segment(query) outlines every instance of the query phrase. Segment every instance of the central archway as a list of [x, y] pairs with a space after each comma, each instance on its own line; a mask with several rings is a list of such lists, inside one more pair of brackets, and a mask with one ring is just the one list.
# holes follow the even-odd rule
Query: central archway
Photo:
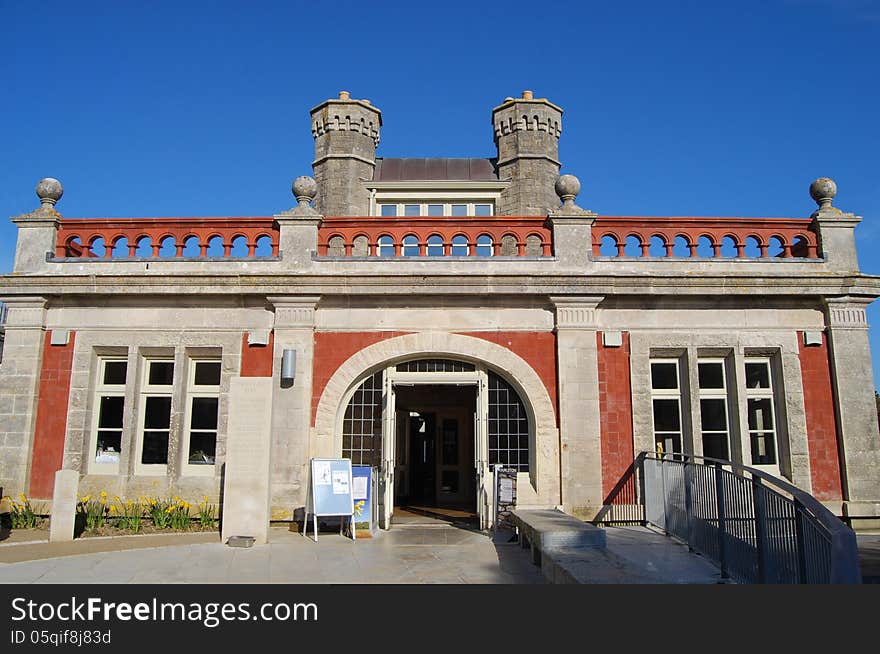
[[354, 354], [339, 367], [328, 381], [318, 403], [311, 450], [313, 456], [339, 456], [342, 451], [342, 420], [347, 404], [347, 399], [367, 376], [402, 361], [415, 358], [450, 358], [482, 364], [500, 374], [516, 391], [522, 399], [534, 428], [529, 447], [534, 453], [534, 464], [525, 476], [529, 483], [518, 487], [518, 503], [522, 506], [552, 506], [559, 503], [559, 443], [555, 411], [548, 392], [541, 378], [531, 366], [512, 351], [486, 340], [465, 335], [442, 332], [425, 332], [391, 338], [367, 347]]

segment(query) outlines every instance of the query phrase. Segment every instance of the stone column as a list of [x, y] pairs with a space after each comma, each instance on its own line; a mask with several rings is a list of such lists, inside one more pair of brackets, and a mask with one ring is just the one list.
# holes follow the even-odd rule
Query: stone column
[[[275, 308], [274, 340], [273, 401], [272, 434], [272, 519], [293, 520], [295, 510], [304, 506], [308, 482], [308, 468], [310, 453], [310, 441], [315, 312], [319, 297], [268, 297]], [[281, 383], [280, 370], [283, 353], [287, 349], [295, 350], [295, 375], [292, 385]]]
[[312, 177], [302, 176], [293, 181], [292, 190], [298, 202], [297, 206], [292, 209], [273, 216], [279, 227], [279, 253], [283, 260], [285, 267], [289, 270], [305, 270], [312, 266], [312, 254], [317, 252], [318, 233], [323, 217], [311, 207], [310, 202], [315, 198], [318, 186]]
[[591, 255], [592, 245], [592, 230], [597, 214], [576, 205], [574, 201], [580, 190], [580, 181], [573, 175], [562, 175], [557, 180], [554, 188], [561, 201], [560, 206], [550, 213], [549, 218], [553, 232], [554, 254], [562, 267], [583, 268]]
[[76, 511], [80, 475], [77, 470], [63, 469], [56, 471], [55, 475], [49, 534], [49, 542], [68, 542], [74, 539]]
[[560, 425], [560, 446], [561, 492], [563, 508], [567, 512], [588, 519], [595, 517], [603, 504], [597, 337], [597, 307], [603, 297], [550, 297], [556, 308], [556, 320]]
[[0, 484], [10, 496], [28, 490], [35, 423], [37, 399], [43, 351], [47, 300], [41, 297], [2, 298], [8, 307], [2, 363], [0, 367]]
[[13, 269], [14, 273], [42, 271], [46, 269], [46, 255], [55, 256], [57, 232], [62, 216], [53, 208], [63, 194], [63, 189], [58, 179], [46, 178], [37, 183], [36, 192], [41, 201], [41, 207], [35, 211], [15, 217], [11, 219], [19, 228]]
[[846, 501], [845, 512], [849, 515], [880, 516], [880, 439], [874, 394], [873, 375], [865, 309], [872, 300], [845, 296], [826, 300], [832, 379], [838, 422], [840, 455], [843, 462], [844, 496]]

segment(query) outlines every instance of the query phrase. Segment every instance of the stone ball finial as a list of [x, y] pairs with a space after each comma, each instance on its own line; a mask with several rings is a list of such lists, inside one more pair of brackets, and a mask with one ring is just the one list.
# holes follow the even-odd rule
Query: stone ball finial
[[837, 187], [835, 182], [831, 178], [823, 177], [815, 180], [810, 186], [810, 194], [813, 199], [818, 205], [820, 209], [830, 207], [833, 199], [837, 192]]
[[314, 199], [317, 193], [317, 184], [314, 178], [307, 176], [300, 176], [295, 179], [292, 185], [292, 189], [294, 196], [300, 205], [309, 206], [310, 202]]
[[573, 205], [575, 198], [579, 193], [581, 188], [579, 180], [576, 176], [569, 174], [558, 176], [555, 186], [555, 191], [564, 206], [569, 206]]
[[40, 200], [43, 207], [52, 208], [63, 195], [63, 188], [59, 180], [52, 178], [43, 178], [37, 185], [35, 191]]

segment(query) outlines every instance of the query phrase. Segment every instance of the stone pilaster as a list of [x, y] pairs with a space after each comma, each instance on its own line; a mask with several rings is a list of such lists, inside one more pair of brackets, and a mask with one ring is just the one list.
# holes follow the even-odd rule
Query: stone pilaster
[[318, 230], [324, 217], [309, 205], [317, 193], [317, 184], [312, 177], [302, 176], [293, 181], [292, 190], [298, 202], [297, 207], [273, 216], [279, 227], [279, 253], [287, 268], [291, 270], [303, 270], [311, 265], [312, 254], [317, 252]]
[[559, 174], [558, 143], [561, 132], [562, 109], [543, 98], [535, 99], [531, 91], [524, 91], [521, 98], [507, 98], [504, 103], [493, 109], [492, 119], [498, 156], [498, 166], [499, 179], [512, 182], [502, 191], [497, 211], [498, 215], [545, 215], [557, 204], [554, 192], [554, 184]]
[[827, 267], [834, 271], [847, 272], [856, 272], [860, 271], [857, 255], [854, 233], [855, 227], [862, 221], [861, 217], [840, 210], [832, 205], [832, 201], [837, 192], [837, 187], [833, 180], [826, 178], [820, 178], [811, 183], [810, 194], [820, 207], [812, 215], [814, 228], [818, 235], [820, 252], [826, 263]]
[[[315, 312], [319, 297], [268, 297], [269, 302], [275, 307], [273, 390], [272, 443], [272, 519], [293, 519], [295, 510], [305, 505], [310, 454], [310, 439]], [[293, 385], [283, 388], [280, 377], [281, 359], [285, 349], [296, 350], [296, 369]]]
[[597, 337], [597, 307], [603, 297], [551, 297], [556, 309], [556, 318], [560, 431], [560, 452], [562, 505], [565, 511], [589, 519], [593, 518], [603, 504]]
[[47, 253], [54, 257], [58, 229], [61, 217], [54, 207], [63, 194], [62, 184], [54, 178], [43, 178], [38, 184], [35, 191], [41, 202], [41, 207], [34, 211], [10, 219], [19, 227], [13, 270], [15, 272], [37, 272], [45, 269]]
[[321, 214], [332, 216], [369, 216], [369, 192], [363, 183], [372, 179], [375, 162], [375, 151], [379, 141], [380, 129], [382, 124], [381, 111], [370, 105], [369, 100], [352, 100], [347, 91], [341, 91], [337, 99], [328, 100], [311, 109], [312, 132], [315, 139], [315, 158], [312, 164], [319, 191], [314, 205]]
[[561, 266], [583, 267], [590, 255], [592, 246], [592, 230], [597, 214], [576, 205], [574, 201], [581, 188], [579, 180], [574, 175], [562, 175], [556, 180], [554, 188], [561, 201], [560, 205], [548, 215], [553, 231], [554, 254]]
[[47, 301], [41, 297], [22, 297], [18, 298], [2, 298], [8, 307], [3, 358], [0, 368], [0, 486], [4, 486], [4, 492], [12, 496], [28, 491], [38, 391], [42, 361]]
[[837, 411], [840, 453], [843, 464], [844, 493], [847, 504], [845, 511], [850, 515], [880, 515], [880, 441], [875, 403], [872, 366], [865, 309], [871, 300], [851, 297], [826, 299], [826, 318], [829, 336], [832, 381]]

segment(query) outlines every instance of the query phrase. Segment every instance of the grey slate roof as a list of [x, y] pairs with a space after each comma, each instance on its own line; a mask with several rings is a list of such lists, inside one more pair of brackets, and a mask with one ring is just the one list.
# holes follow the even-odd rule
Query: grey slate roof
[[372, 181], [497, 181], [498, 177], [495, 165], [497, 159], [479, 158], [377, 158]]

